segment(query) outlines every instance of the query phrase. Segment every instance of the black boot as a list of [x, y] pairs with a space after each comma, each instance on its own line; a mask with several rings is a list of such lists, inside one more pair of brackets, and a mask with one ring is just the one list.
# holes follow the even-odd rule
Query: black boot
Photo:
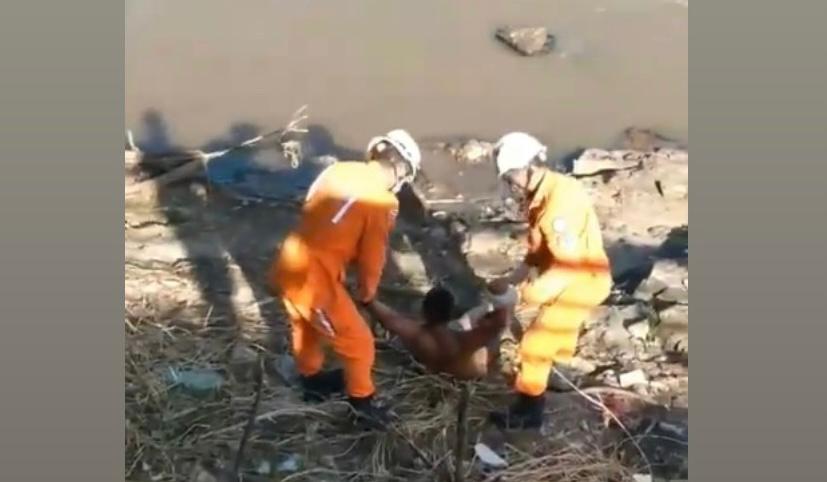
[[500, 429], [537, 429], [541, 427], [544, 421], [545, 393], [538, 396], [531, 396], [519, 394], [516, 402], [505, 411], [492, 412], [489, 416], [489, 420]]
[[336, 394], [344, 391], [345, 385], [344, 374], [342, 369], [334, 369], [336, 370], [323, 371], [311, 376], [301, 377], [301, 384], [304, 392], [303, 397], [306, 402], [320, 402], [325, 400]]
[[383, 429], [392, 423], [392, 418], [387, 409], [375, 405], [373, 401], [373, 396], [363, 397], [364, 398], [349, 397], [348, 401], [353, 411], [353, 415], [356, 423], [371, 429]]

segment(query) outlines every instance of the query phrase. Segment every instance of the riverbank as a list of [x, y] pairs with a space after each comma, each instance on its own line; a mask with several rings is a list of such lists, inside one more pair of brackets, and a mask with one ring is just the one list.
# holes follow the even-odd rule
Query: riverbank
[[[127, 434], [127, 479], [132, 480], [209, 480], [205, 466], [232, 466], [247, 414], [256, 395], [255, 368], [261, 359], [266, 367], [260, 402], [242, 466], [246, 480], [449, 480], [454, 472], [454, 430], [460, 387], [447, 378], [425, 374], [379, 332], [376, 378], [382, 396], [404, 420], [393, 432], [381, 434], [355, 433], [344, 420], [345, 408], [341, 402], [305, 406], [291, 386], [285, 346], [275, 352], [264, 350], [270, 336], [286, 341], [283, 312], [264, 287], [264, 275], [274, 251], [296, 217], [296, 200], [253, 197], [254, 189], [240, 195], [237, 190], [189, 179], [157, 189], [150, 198], [128, 199], [125, 224], [125, 290]], [[495, 470], [501, 480], [607, 480], [623, 480], [650, 470], [665, 477], [685, 477], [688, 452], [683, 440], [688, 414], [688, 153], [686, 147], [643, 129], [622, 132], [617, 145], [580, 152], [564, 166], [590, 190], [602, 220], [616, 284], [615, 292], [585, 326], [572, 379], [583, 391], [552, 394], [548, 407], [549, 423], [540, 438], [523, 434], [505, 436], [485, 425], [485, 411], [508, 402], [509, 386], [498, 376], [472, 386], [465, 464], [468, 480], [485, 480], [492, 472], [474, 456], [473, 444], [483, 443], [504, 458], [509, 467]], [[437, 278], [454, 290], [465, 307], [476, 301], [480, 280], [500, 273], [521, 256], [523, 225], [490, 196], [485, 202], [462, 197], [451, 187], [427, 182], [416, 187], [422, 197], [405, 197], [380, 295], [400, 309], [415, 310], [422, 292]], [[487, 164], [485, 141], [477, 140], [432, 145], [429, 164], [456, 163], [449, 168], [483, 178]], [[129, 169], [127, 187], [139, 181]]]

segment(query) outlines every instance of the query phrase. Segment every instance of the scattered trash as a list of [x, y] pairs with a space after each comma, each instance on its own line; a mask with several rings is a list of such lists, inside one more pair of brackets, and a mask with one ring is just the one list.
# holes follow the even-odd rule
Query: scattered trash
[[554, 36], [548, 33], [546, 27], [539, 27], [517, 28], [504, 27], [496, 30], [495, 37], [517, 52], [524, 56], [531, 56], [550, 53], [555, 46], [556, 40]]
[[633, 477], [635, 482], [652, 482], [652, 476], [648, 474], [635, 474]]
[[481, 443], [477, 443], [474, 448], [476, 456], [478, 457], [483, 464], [493, 468], [504, 468], [508, 466], [508, 462], [501, 457], [485, 444]]
[[638, 369], [631, 372], [623, 373], [619, 375], [618, 379], [619, 383], [622, 388], [629, 388], [638, 385], [644, 385], [648, 384], [648, 380], [643, 370]]
[[166, 374], [167, 381], [186, 390], [195, 395], [205, 395], [217, 391], [223, 386], [224, 378], [216, 371], [212, 369], [202, 369], [180, 370], [170, 367]]
[[300, 458], [299, 456], [291, 453], [288, 457], [277, 465], [276, 470], [279, 472], [295, 472], [299, 470]]
[[262, 460], [258, 465], [256, 470], [259, 475], [270, 475], [272, 472], [272, 464], [267, 460]]
[[[688, 233], [666, 249], [662, 246], [679, 224], [685, 223], [678, 212], [685, 204], [661, 200], [660, 195], [649, 191], [654, 182], [647, 170], [667, 156], [660, 151], [644, 155], [629, 151], [612, 151], [607, 154], [612, 167], [644, 164], [642, 169], [615, 170], [611, 175], [586, 177], [578, 181], [593, 191], [597, 211], [610, 222], [606, 230], [613, 268], [627, 268], [636, 275], [616, 280], [614, 295], [588, 318], [577, 351], [587, 361], [572, 374], [562, 372], [582, 391], [615, 408], [606, 390], [630, 392], [616, 397], [633, 409], [621, 421], [640, 442], [653, 465], [660, 453], [683, 455], [688, 434], [679, 421], [646, 425], [643, 430], [635, 430], [638, 405], [645, 403], [666, 407], [688, 406], [688, 267], [685, 261]], [[133, 438], [127, 440], [128, 465], [140, 470], [142, 459], [154, 456], [151, 474], [140, 474], [148, 478], [170, 473], [181, 464], [180, 474], [188, 475], [191, 453], [176, 451], [180, 444], [191, 448], [206, 433], [224, 434], [209, 437], [222, 443], [243, 425], [247, 410], [239, 410], [251, 393], [251, 386], [234, 375], [238, 366], [258, 365], [258, 344], [266, 344], [258, 330], [244, 331], [245, 343], [235, 344], [237, 338], [216, 338], [212, 333], [195, 344], [179, 336], [174, 339], [163, 335], [164, 328], [143, 324], [129, 331], [127, 402], [127, 431]], [[522, 254], [525, 224], [501, 205], [516, 206], [512, 199], [505, 203], [470, 195], [463, 201], [456, 199], [453, 191], [440, 186], [426, 202], [438, 206], [427, 223], [402, 225], [398, 237], [410, 236], [410, 247], [393, 249], [418, 255], [402, 258], [398, 288], [412, 279], [417, 289], [388, 298], [415, 313], [419, 306], [422, 288], [438, 278], [450, 286], [463, 286], [465, 264], [457, 263], [465, 253], [469, 266], [483, 279], [499, 278]], [[359, 470], [365, 458], [303, 453], [302, 446], [329, 446], [332, 453], [342, 453], [352, 444], [348, 426], [332, 417], [292, 417], [261, 414], [260, 452], [245, 465], [251, 477], [268, 480], [320, 467], [333, 473]], [[390, 369], [376, 375], [391, 399], [401, 418], [426, 410], [435, 417], [425, 436], [438, 442], [422, 448], [427, 457], [422, 457], [405, 447], [389, 447], [382, 474], [393, 466], [429, 470], [428, 460], [438, 460], [443, 446], [439, 437], [449, 437], [454, 418], [444, 404], [444, 380], [412, 369], [389, 346], [405, 351], [396, 339], [381, 347], [378, 354]], [[129, 304], [130, 321], [160, 313], [174, 313], [176, 321], [194, 320], [193, 334], [199, 329], [200, 308], [193, 308], [193, 313], [175, 311], [187, 300], [186, 306], [196, 307], [200, 295], [189, 271], [157, 268], [160, 283], [130, 263], [127, 282], [136, 288]], [[566, 444], [565, 449], [577, 452], [578, 438], [618, 429], [602, 425], [599, 412], [591, 419], [581, 421], [580, 411], [562, 411], [553, 424], [544, 425], [536, 453], [542, 455], [558, 450], [557, 441]], [[278, 404], [267, 408], [275, 414], [312, 413], [328, 408], [302, 405], [284, 384], [296, 385], [299, 379], [294, 358], [281, 346], [267, 358], [268, 372], [274, 376], [270, 394], [279, 398]], [[145, 386], [138, 382], [148, 376], [163, 378], [186, 390], [203, 393], [220, 387], [227, 395], [209, 403], [225, 409], [211, 414], [203, 405], [185, 397], [169, 398], [150, 425], [144, 425], [146, 406], [157, 383]], [[493, 472], [506, 470], [516, 478], [533, 452], [505, 449], [505, 433], [501, 444], [487, 438], [469, 437], [475, 450], [475, 471]], [[482, 141], [456, 142], [457, 154], [469, 164], [482, 159], [488, 147]], [[513, 377], [512, 368], [519, 361], [517, 345], [513, 340], [503, 340], [501, 354], [505, 375]], [[592, 407], [578, 393], [553, 395], [578, 406]], [[164, 442], [161, 455], [139, 450], [148, 440]], [[223, 360], [229, 354], [229, 365], [181, 364], [179, 360]], [[228, 482], [216, 470], [203, 474], [197, 482]], [[475, 285], [465, 297], [469, 307], [486, 293]], [[311, 155], [302, 160], [301, 170], [327, 162]], [[158, 372], [158, 359], [147, 360], [146, 352], [173, 359]], [[177, 268], [178, 253], [169, 263], [154, 254], [145, 258]], [[524, 326], [535, 317], [520, 310], [515, 316]], [[656, 321], [676, 322], [679, 333], [674, 334]], [[548, 387], [572, 390], [571, 385], [552, 379]], [[232, 215], [221, 213], [220, 221], [237, 228]], [[193, 421], [204, 425], [204, 430], [186, 432]], [[672, 168], [678, 184], [682, 183], [681, 168]], [[594, 470], [617, 466], [613, 458]], [[658, 173], [668, 192], [669, 176]], [[440, 240], [439, 245], [429, 246], [422, 239]], [[289, 424], [289, 430], [280, 431], [276, 424]], [[631, 480], [631, 473], [611, 480]], [[677, 253], [670, 259], [664, 259], [662, 252]], [[653, 480], [639, 473], [635, 480]], [[486, 399], [475, 407], [482, 413]], [[218, 315], [206, 313], [210, 322]], [[625, 470], [642, 465], [630, 463]], [[250, 250], [250, 259], [260, 253]], [[474, 173], [469, 165], [466, 178]], [[253, 210], [245, 214], [257, 219]], [[220, 457], [217, 450], [208, 457]], [[508, 393], [503, 383], [501, 395]], [[643, 344], [636, 339], [652, 340]]]

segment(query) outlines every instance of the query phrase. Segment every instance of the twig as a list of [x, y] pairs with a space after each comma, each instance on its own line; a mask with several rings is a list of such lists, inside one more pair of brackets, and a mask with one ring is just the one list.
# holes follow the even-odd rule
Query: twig
[[[312, 414], [324, 416], [329, 416], [330, 414], [320, 410], [312, 408], [303, 408], [301, 409], [278, 409], [269, 411], [259, 415], [254, 418], [254, 422], [259, 422], [263, 420], [268, 420], [280, 416], [295, 414]], [[246, 426], [247, 422], [239, 423], [203, 434], [198, 438], [202, 440], [225, 433], [237, 430]]]
[[582, 388], [583, 393], [590, 394], [600, 395], [601, 393], [605, 393], [620, 396], [625, 396], [639, 400], [647, 404], [653, 405], [666, 406], [663, 404], [659, 403], [652, 398], [637, 393], [622, 389], [613, 387], [606, 387], [599, 386], [595, 387]]
[[490, 202], [496, 200], [497, 198], [493, 196], [487, 196], [485, 197], [480, 197], [467, 199], [463, 198], [454, 198], [432, 199], [424, 199], [424, 204], [429, 206], [433, 205], [456, 204], [473, 204], [486, 202]]
[[558, 370], [555, 367], [554, 370], [560, 378], [576, 391], [580, 395], [594, 405], [600, 408], [613, 419], [632, 442], [640, 454], [647, 466], [650, 473], [652, 473], [652, 466], [641, 446], [632, 435], [627, 428], [613, 412], [601, 401], [592, 397], [579, 388]]
[[256, 380], [256, 391], [255, 396], [248, 419], [240, 440], [233, 467], [233, 472], [236, 477], [240, 477], [240, 471], [243, 460], [244, 451], [253, 428], [260, 402], [263, 384], [264, 360], [260, 354], [255, 374]]
[[455, 450], [455, 461], [454, 482], [464, 482], [465, 478], [464, 463], [467, 434], [467, 413], [470, 397], [470, 388], [468, 383], [461, 382], [460, 389], [460, 396], [457, 408], [457, 426]]
[[280, 140], [290, 133], [304, 133], [308, 131], [298, 126], [309, 117], [305, 113], [307, 106], [305, 105], [295, 112], [287, 126], [249, 139], [227, 149], [218, 151], [204, 152], [197, 149], [184, 155], [191, 160], [180, 166], [164, 174], [130, 186], [126, 189], [125, 196], [148, 196], [158, 188], [198, 175], [204, 172], [208, 163], [217, 158], [222, 157], [237, 150], [251, 147], [267, 138], [278, 135]]

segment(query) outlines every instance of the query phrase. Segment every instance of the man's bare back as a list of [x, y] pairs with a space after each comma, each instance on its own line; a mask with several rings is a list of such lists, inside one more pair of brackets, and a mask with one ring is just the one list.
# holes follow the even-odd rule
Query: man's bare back
[[444, 373], [463, 379], [481, 378], [487, 375], [496, 350], [492, 350], [491, 344], [498, 339], [508, 320], [508, 309], [499, 307], [479, 315], [474, 327], [463, 331], [456, 331], [449, 328], [450, 314], [453, 308], [453, 297], [445, 289], [435, 288], [427, 294], [423, 303], [424, 323], [401, 314], [379, 301], [373, 301], [367, 308], [388, 331], [396, 335], [417, 361], [433, 372]]

